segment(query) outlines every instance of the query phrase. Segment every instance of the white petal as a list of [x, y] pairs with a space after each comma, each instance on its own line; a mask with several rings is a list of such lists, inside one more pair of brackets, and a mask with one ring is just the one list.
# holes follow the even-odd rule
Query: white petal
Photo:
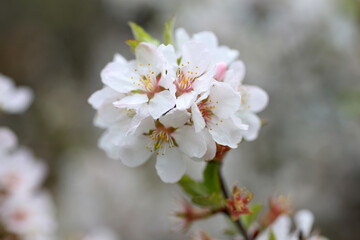
[[106, 101], [107, 103], [109, 99], [110, 100], [123, 97], [123, 94], [121, 94], [110, 88], [106, 86], [105, 87], [100, 90], [99, 90], [92, 94], [88, 100], [88, 103], [95, 109], [99, 109]]
[[1, 151], [13, 148], [17, 145], [17, 138], [15, 134], [9, 129], [4, 127], [0, 127], [0, 151]]
[[214, 114], [221, 118], [228, 118], [236, 112], [239, 108], [241, 104], [241, 99], [240, 95], [231, 88], [228, 84], [220, 82], [215, 82], [211, 88], [209, 98], [209, 100], [215, 108], [211, 110]]
[[109, 104], [105, 104], [100, 108], [99, 109], [97, 115], [94, 122], [95, 125], [102, 128], [107, 127], [117, 122], [126, 118], [129, 118], [127, 114], [127, 110], [125, 109], [120, 109], [115, 107], [112, 103], [107, 103]]
[[193, 39], [197, 41], [199, 41], [205, 44], [206, 44], [207, 47], [212, 50], [218, 47], [218, 42], [217, 38], [214, 33], [207, 31], [202, 31], [204, 32], [200, 32], [193, 35]]
[[[143, 107], [139, 108], [135, 115], [131, 120], [130, 125], [129, 123], [128, 129], [126, 133], [126, 136], [134, 134], [138, 129], [141, 133], [142, 131], [141, 127], [140, 130], [139, 127], [142, 123], [145, 130], [146, 129], [153, 129], [152, 125], [148, 126], [144, 123], [144, 120], [150, 115], [146, 106], [141, 106]], [[153, 123], [153, 121], [150, 121], [150, 123]]]
[[157, 172], [163, 182], [170, 183], [175, 183], [180, 180], [184, 173], [185, 173], [186, 167], [186, 161], [188, 161], [188, 157], [183, 153], [176, 147], [172, 148], [165, 151], [164, 155], [160, 154], [157, 156], [156, 167]]
[[139, 65], [138, 66], [140, 74], [144, 75], [148, 74], [149, 71], [154, 72], [154, 73], [156, 77], [159, 73], [163, 73], [163, 72], [165, 65], [165, 58], [161, 55], [156, 46], [150, 43], [141, 42], [135, 49], [135, 55]]
[[240, 111], [235, 115], [241, 119], [242, 123], [248, 125], [248, 129], [247, 130], [243, 130], [242, 133], [243, 136], [246, 141], [251, 141], [255, 140], [258, 136], [259, 131], [261, 127], [261, 119], [255, 114], [249, 111], [243, 111], [245, 112]]
[[170, 111], [170, 112], [163, 116], [159, 119], [160, 123], [164, 125], [166, 127], [171, 127], [178, 128], [183, 126], [188, 122], [190, 117], [190, 113], [186, 111], [182, 111], [178, 109], [174, 109]]
[[135, 70], [137, 67], [134, 61], [124, 64], [117, 62], [111, 62], [102, 70], [101, 75], [102, 82], [106, 85], [120, 93], [126, 93], [130, 92], [134, 90], [141, 89], [141, 86], [134, 84], [134, 80], [140, 79], [139, 74]]
[[301, 210], [297, 212], [294, 217], [295, 224], [299, 231], [303, 232], [303, 236], [308, 237], [310, 234], [314, 220], [314, 215], [308, 210]]
[[153, 98], [150, 100], [148, 109], [151, 116], [155, 119], [159, 118], [160, 117], [165, 113], [171, 109], [175, 107], [176, 101], [175, 95], [170, 92], [171, 91], [165, 90], [155, 94]]
[[177, 66], [177, 59], [173, 45], [170, 44], [165, 46], [166, 45], [162, 44], [158, 47], [159, 52], [165, 57], [167, 63], [171, 65], [169, 66]]
[[284, 239], [284, 240], [288, 239], [288, 238], [290, 234], [291, 222], [290, 218], [284, 215], [280, 216], [279, 216], [272, 226], [272, 228], [273, 232], [276, 237], [276, 239]]
[[148, 102], [148, 98], [146, 94], [136, 94], [128, 96], [127, 96], [118, 101], [114, 102], [113, 105], [118, 108], [124, 108], [137, 109], [143, 104]]
[[199, 76], [200, 75], [210, 69], [210, 67], [214, 67], [215, 69], [215, 64], [212, 64], [211, 54], [208, 48], [203, 43], [194, 41], [189, 41], [184, 44], [182, 50], [183, 53], [180, 66], [185, 65], [180, 69], [185, 73], [189, 72], [187, 71], [193, 72], [197, 72]]
[[245, 96], [244, 102], [245, 100], [244, 107], [254, 112], [259, 112], [263, 110], [267, 105], [269, 100], [268, 94], [262, 89], [256, 86], [245, 85], [244, 89], [246, 92], [244, 98]]
[[246, 72], [245, 66], [243, 62], [241, 61], [237, 61], [233, 63], [232, 63], [226, 74], [224, 78], [224, 82], [228, 83], [235, 91], [237, 91], [243, 80]]
[[11, 94], [9, 94], [7, 101], [1, 106], [6, 112], [13, 113], [21, 113], [25, 111], [28, 108], [31, 103], [33, 99], [33, 93], [31, 89], [26, 87], [20, 87], [18, 88], [13, 90]]
[[213, 117], [211, 122], [207, 123], [209, 130], [210, 133], [215, 141], [219, 144], [228, 146], [232, 148], [237, 148], [238, 144], [241, 141], [242, 137], [241, 133], [242, 130], [235, 124], [231, 118], [222, 120], [218, 119], [215, 117]]
[[198, 104], [193, 104], [191, 108], [192, 118], [192, 119], [194, 126], [196, 132], [200, 132], [205, 126], [205, 121], [197, 105]]
[[146, 147], [148, 143], [148, 137], [141, 135], [137, 136], [133, 135], [129, 136], [117, 143], [119, 148], [119, 153], [120, 159], [124, 165], [125, 165], [129, 167], [136, 167], [142, 164], [148, 160], [152, 154]]
[[190, 38], [186, 31], [182, 28], [177, 28], [175, 32], [175, 40], [176, 48], [177, 52], [181, 50], [184, 43], [190, 40]]
[[202, 134], [197, 134], [192, 126], [185, 126], [181, 128], [180, 128], [173, 133], [172, 135], [176, 141], [176, 142], [181, 150], [190, 157], [194, 157], [198, 158], [203, 157], [206, 151], [206, 143], [204, 138]]
[[116, 53], [113, 58], [113, 61], [116, 62], [124, 64], [128, 61], [121, 55], [122, 54]]
[[209, 129], [202, 129], [204, 130], [200, 133], [204, 135], [203, 136], [206, 142], [206, 152], [202, 158], [201, 159], [205, 161], [209, 161], [213, 159], [215, 159], [214, 158], [216, 154], [217, 149], [216, 148], [216, 143], [213, 139], [208, 130]]
[[178, 108], [180, 110], [185, 110], [191, 107], [194, 102], [195, 102], [197, 95], [198, 94], [194, 91], [190, 91], [192, 92], [185, 93], [179, 96], [176, 100], [176, 108]]
[[217, 48], [214, 54], [214, 58], [216, 61], [217, 62], [226, 62], [224, 63], [229, 64], [231, 63], [238, 57], [239, 53], [237, 50], [231, 49], [226, 46], [221, 46]]

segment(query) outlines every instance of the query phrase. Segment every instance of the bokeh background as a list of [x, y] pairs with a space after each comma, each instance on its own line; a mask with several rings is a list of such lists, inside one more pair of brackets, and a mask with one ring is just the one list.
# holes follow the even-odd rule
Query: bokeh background
[[[207, 30], [215, 32], [221, 44], [237, 49], [247, 68], [246, 82], [263, 87], [270, 94], [270, 105], [260, 116], [268, 121], [256, 141], [242, 144], [227, 156], [224, 171], [227, 183], [243, 185], [256, 194], [254, 200], [266, 204], [268, 196], [275, 193], [290, 194], [296, 209], [309, 208], [316, 216], [316, 227], [331, 239], [352, 240], [360, 236], [360, 37], [360, 0], [354, 0], [163, 0], [63, 0], [59, 1], [37, 0], [0, 0], [0, 72], [13, 78], [17, 84], [30, 86], [35, 91], [35, 100], [32, 106], [23, 116], [0, 116], [0, 125], [9, 125], [17, 134], [22, 144], [30, 147], [49, 165], [49, 175], [45, 187], [51, 190], [56, 203], [60, 237], [70, 240], [72, 234], [103, 226], [113, 229], [122, 240], [164, 239], [187, 239], [187, 235], [171, 231], [172, 225], [171, 212], [182, 194], [177, 186], [163, 184], [156, 175], [153, 160], [136, 169], [125, 168], [120, 162], [108, 159], [97, 147], [97, 140], [102, 132], [91, 124], [95, 113], [87, 103], [87, 98], [102, 85], [98, 74], [117, 52], [132, 59], [132, 53], [124, 41], [132, 37], [127, 22], [131, 20], [141, 25], [156, 37], [160, 37], [164, 22], [176, 15], [176, 27], [183, 27], [191, 33]], [[192, 229], [203, 228], [219, 238], [226, 221], [221, 216], [198, 224]], [[190, 174], [200, 177], [202, 164], [189, 165]]]

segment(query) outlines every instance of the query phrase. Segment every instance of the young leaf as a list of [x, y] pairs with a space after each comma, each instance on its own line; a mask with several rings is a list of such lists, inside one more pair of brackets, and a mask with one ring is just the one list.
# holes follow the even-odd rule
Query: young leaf
[[175, 17], [173, 17], [165, 24], [164, 33], [163, 31], [164, 44], [166, 45], [170, 44], [174, 44], [173, 30], [174, 26]]
[[178, 183], [180, 183], [179, 184], [185, 192], [194, 197], [202, 196], [204, 197], [208, 195], [206, 187], [200, 182], [194, 180], [190, 177], [188, 175], [184, 175]]
[[215, 209], [218, 208], [223, 207], [224, 203], [223, 204], [223, 199], [222, 195], [217, 193], [213, 193], [212, 195], [205, 197], [201, 196], [197, 196], [192, 198], [193, 203], [194, 203], [200, 206], [215, 208]]
[[140, 42], [141, 41], [133, 40], [127, 40], [126, 43], [130, 46], [132, 51], [133, 51], [134, 53], [135, 49]]
[[136, 41], [142, 42], [146, 42], [151, 43], [157, 46], [161, 45], [160, 44], [159, 40], [158, 40], [154, 38], [141, 27], [133, 22], [129, 22], [129, 24], [132, 30], [134, 36]]
[[214, 161], [210, 161], [212, 162], [208, 162], [203, 174], [204, 176], [204, 184], [208, 190], [209, 194], [214, 193], [221, 193], [221, 187], [219, 177], [219, 163]]
[[251, 225], [256, 219], [262, 209], [262, 205], [260, 204], [256, 204], [250, 207], [251, 214], [247, 215], [242, 215], [240, 216], [242, 223], [246, 226], [244, 227], [249, 228]]

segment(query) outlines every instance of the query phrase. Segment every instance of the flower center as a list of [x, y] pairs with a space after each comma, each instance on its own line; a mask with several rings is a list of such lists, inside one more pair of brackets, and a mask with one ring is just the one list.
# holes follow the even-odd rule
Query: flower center
[[197, 73], [198, 66], [195, 67], [195, 70], [194, 68], [190, 66], [190, 62], [187, 62], [187, 65], [181, 64], [181, 66], [177, 71], [175, 83], [177, 90], [177, 95], [179, 96], [184, 93], [193, 91], [193, 84], [199, 76], [198, 75], [198, 71]]
[[147, 149], [151, 152], [153, 152], [157, 151], [157, 155], [162, 154], [160, 155], [165, 155], [165, 149], [167, 148], [171, 148], [175, 147], [175, 143], [171, 135], [174, 130], [163, 126], [160, 126], [155, 129], [156, 130], [150, 131], [149, 137], [150, 141], [147, 145], [146, 148]]
[[[160, 85], [159, 87], [159, 82], [161, 78], [161, 72], [157, 75], [155, 75], [154, 71], [150, 70], [147, 70], [143, 71], [142, 76], [140, 73], [140, 78], [136, 81], [132, 75], [131, 79], [133, 80], [133, 84], [138, 86], [139, 88], [140, 93], [148, 94], [146, 95], [150, 98], [152, 98], [155, 94], [155, 93], [159, 92], [164, 89], [162, 89]], [[138, 72], [138, 69], [134, 69], [135, 72]], [[140, 63], [140, 67], [144, 66]], [[150, 67], [150, 64], [147, 65]]]

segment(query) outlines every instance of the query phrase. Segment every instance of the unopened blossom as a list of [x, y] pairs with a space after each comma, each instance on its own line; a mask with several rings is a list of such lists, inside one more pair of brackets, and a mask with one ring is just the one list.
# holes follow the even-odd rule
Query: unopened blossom
[[33, 99], [33, 93], [29, 88], [25, 87], [16, 87], [13, 81], [9, 78], [1, 74], [0, 75], [0, 112], [3, 111], [7, 113], [12, 113], [12, 114], [24, 112], [29, 106], [31, 103]]
[[233, 190], [233, 192], [231, 198], [227, 200], [226, 204], [232, 219], [234, 221], [238, 220], [240, 216], [245, 214], [250, 214], [251, 212], [249, 208], [248, 209], [248, 205], [252, 198], [253, 197], [253, 193], [249, 193], [245, 188], [239, 189], [236, 185]]
[[103, 146], [105, 151], [111, 151], [110, 155], [114, 158], [120, 159], [125, 166], [134, 167], [139, 166], [148, 160], [152, 155], [156, 154], [156, 169], [161, 179], [165, 182], [173, 183], [178, 181], [181, 178], [185, 171], [186, 162], [191, 158], [200, 158], [206, 153], [206, 144], [202, 135], [196, 133], [194, 127], [185, 123], [189, 123], [190, 115], [187, 111], [174, 110], [154, 121], [151, 117], [145, 119], [134, 134], [126, 136], [121, 132], [121, 127], [109, 128], [107, 132], [103, 135], [100, 146]]
[[168, 89], [168, 85], [165, 79], [167, 67], [163, 51], [166, 51], [167, 46], [162, 45], [158, 48], [150, 43], [140, 43], [135, 50], [135, 55], [136, 59], [131, 61], [116, 60], [108, 64], [102, 72], [101, 74], [102, 80], [105, 85], [118, 92], [124, 94], [123, 97], [113, 103], [118, 109], [131, 109], [144, 115], [144, 118], [149, 115], [156, 119], [175, 106], [175, 97]]
[[56, 225], [55, 224], [52, 202], [48, 194], [44, 193], [30, 193], [32, 194], [16, 195], [12, 196], [5, 201], [0, 207], [0, 220], [3, 225], [8, 231], [21, 236], [21, 239], [49, 239], [54, 233]]
[[237, 61], [232, 64], [226, 72], [222, 81], [229, 84], [234, 90], [238, 91], [241, 96], [241, 104], [239, 109], [236, 113], [237, 117], [241, 119], [242, 123], [248, 125], [248, 129], [243, 130], [242, 134], [245, 140], [250, 141], [255, 140], [261, 127], [261, 119], [255, 114], [262, 111], [267, 106], [269, 97], [265, 91], [257, 86], [243, 84], [243, 79], [245, 75], [245, 67], [242, 61]]
[[273, 223], [258, 236], [255, 240], [270, 240], [272, 235], [279, 240], [297, 240], [301, 239], [308, 240], [326, 240], [328, 239], [315, 232], [312, 232], [312, 226], [314, 222], [314, 216], [310, 211], [306, 210], [301, 210], [296, 213], [294, 217], [295, 229], [296, 230], [292, 231], [291, 220], [289, 216], [285, 215], [281, 215], [277, 218], [275, 222]]
[[237, 58], [239, 54], [237, 50], [231, 49], [226, 46], [219, 46], [217, 37], [214, 33], [207, 31], [200, 32], [195, 34], [191, 37], [188, 34], [183, 28], [178, 28], [175, 32], [176, 47], [178, 51], [178, 55], [182, 55], [182, 49], [183, 45], [189, 41], [195, 41], [200, 42], [206, 46], [209, 50], [211, 57], [212, 61], [216, 64], [221, 63], [229, 64]]
[[35, 190], [40, 184], [44, 178], [46, 172], [46, 168], [42, 163], [37, 160], [29, 150], [21, 148], [6, 154], [0, 156], [0, 189], [3, 193], [12, 195], [21, 194], [26, 194], [30, 192]]
[[290, 200], [289, 197], [282, 195], [278, 195], [280, 196], [273, 196], [269, 198], [269, 209], [267, 213], [265, 215], [262, 220], [262, 224], [266, 227], [273, 223], [279, 216], [284, 215], [291, 215], [293, 212], [293, 208]]

